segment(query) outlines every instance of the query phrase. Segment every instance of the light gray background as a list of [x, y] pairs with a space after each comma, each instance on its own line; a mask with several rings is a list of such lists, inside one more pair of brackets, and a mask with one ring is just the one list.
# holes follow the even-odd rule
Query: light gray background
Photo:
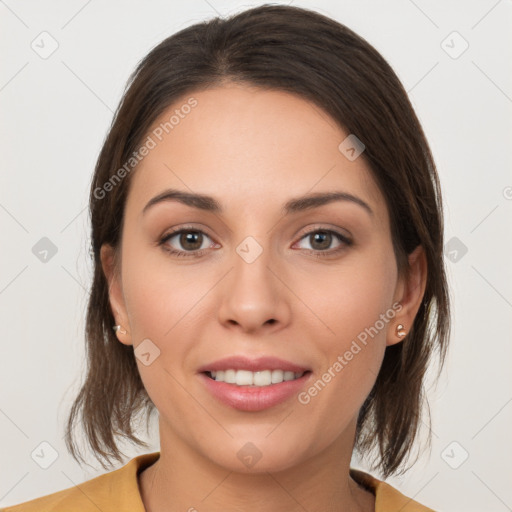
[[[62, 438], [64, 422], [80, 381], [84, 355], [83, 332], [90, 268], [88, 255], [89, 233], [87, 206], [88, 188], [97, 155], [126, 81], [138, 61], [160, 40], [191, 24], [218, 14], [226, 15], [260, 4], [218, 0], [130, 2], [88, 0], [30, 2], [0, 1], [2, 64], [0, 71], [1, 142], [0, 223], [1, 228], [0, 275], [1, 350], [0, 365], [0, 505], [15, 504], [77, 484], [105, 472], [91, 457], [92, 468], [80, 468], [66, 451]], [[512, 50], [512, 4], [511, 0], [453, 1], [397, 0], [385, 2], [353, 0], [312, 2], [295, 0], [292, 4], [318, 10], [347, 25], [373, 44], [391, 64], [406, 87], [432, 147], [441, 178], [446, 208], [447, 263], [453, 302], [453, 340], [447, 367], [437, 387], [430, 390], [433, 438], [432, 447], [404, 477], [388, 480], [403, 492], [436, 510], [456, 512], [500, 512], [512, 509], [512, 372], [511, 316], [512, 310], [512, 176], [511, 172]], [[42, 469], [30, 455], [49, 442], [59, 456], [48, 469]], [[43, 236], [54, 242], [59, 251], [44, 264], [31, 250]], [[59, 46], [46, 60], [30, 47], [51, 49], [51, 37]], [[154, 427], [150, 451], [158, 451], [157, 431]], [[127, 448], [127, 460], [143, 451]], [[465, 41], [470, 45], [459, 57]], [[39, 36], [45, 30], [52, 36]]]

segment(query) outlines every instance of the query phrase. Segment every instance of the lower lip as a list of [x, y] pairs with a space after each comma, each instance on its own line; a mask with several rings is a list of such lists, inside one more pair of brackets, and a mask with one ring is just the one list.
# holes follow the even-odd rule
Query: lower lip
[[264, 410], [284, 402], [300, 392], [301, 388], [303, 388], [307, 379], [309, 379], [311, 372], [304, 373], [304, 375], [297, 379], [267, 386], [240, 386], [223, 382], [219, 382], [214, 380], [204, 373], [199, 374], [209, 391], [218, 399], [225, 404], [236, 409], [243, 411], [259, 411]]

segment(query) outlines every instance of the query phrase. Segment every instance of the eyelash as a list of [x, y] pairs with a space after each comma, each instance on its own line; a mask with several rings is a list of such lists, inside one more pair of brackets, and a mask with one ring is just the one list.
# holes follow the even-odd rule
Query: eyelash
[[[178, 234], [189, 232], [200, 233], [208, 237], [207, 233], [199, 229], [191, 227], [184, 227], [166, 234], [158, 241], [158, 246], [162, 246], [163, 250], [173, 256], [180, 257], [198, 258], [204, 255], [209, 249], [205, 249], [193, 251], [181, 251], [174, 249], [170, 249], [165, 243]], [[321, 258], [327, 257], [335, 255], [353, 244], [353, 241], [348, 238], [337, 231], [323, 228], [314, 228], [303, 235], [300, 239], [301, 240], [315, 233], [329, 233], [334, 235], [342, 245], [334, 250], [323, 250], [305, 249], [311, 254], [316, 257]]]

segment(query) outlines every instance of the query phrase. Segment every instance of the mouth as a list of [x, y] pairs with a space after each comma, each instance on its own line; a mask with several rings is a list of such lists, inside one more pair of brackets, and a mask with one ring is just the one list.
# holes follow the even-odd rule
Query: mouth
[[217, 400], [224, 405], [241, 411], [254, 412], [267, 410], [285, 402], [289, 403], [310, 381], [312, 374], [312, 369], [279, 358], [268, 356], [254, 358], [242, 355], [225, 358], [208, 364], [198, 369], [198, 375], [206, 390]]
[[258, 371], [253, 371], [241, 369], [227, 369], [225, 370], [210, 371], [202, 372], [209, 378], [217, 382], [222, 382], [242, 387], [246, 386], [259, 387], [264, 387], [271, 386], [285, 382], [299, 379], [307, 373], [312, 373], [308, 370], [295, 372], [287, 370], [277, 369], [270, 369]]

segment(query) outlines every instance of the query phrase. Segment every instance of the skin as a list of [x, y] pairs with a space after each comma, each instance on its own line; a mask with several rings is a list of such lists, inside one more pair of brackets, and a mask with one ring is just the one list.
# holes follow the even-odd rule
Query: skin
[[[358, 486], [349, 474], [358, 411], [375, 383], [386, 346], [401, 342], [395, 330], [398, 324], [411, 327], [425, 290], [426, 260], [421, 246], [409, 256], [410, 278], [399, 277], [393, 251], [387, 205], [363, 157], [350, 162], [337, 148], [347, 135], [322, 109], [290, 93], [230, 83], [190, 95], [170, 107], [155, 123], [156, 127], [192, 95], [199, 104], [145, 157], [134, 172], [126, 204], [119, 267], [114, 264], [114, 250], [108, 244], [101, 248], [102, 265], [110, 286], [110, 302], [117, 322], [127, 333], [118, 333], [119, 342], [136, 347], [148, 337], [161, 353], [148, 367], [136, 358], [143, 384], [159, 412], [161, 458], [138, 476], [145, 509], [152, 512], [187, 510], [193, 507], [200, 511], [339, 511], [374, 510], [374, 495]], [[196, 373], [200, 366], [230, 355], [273, 355], [311, 368], [310, 383], [314, 383], [349, 348], [352, 341], [398, 301], [403, 307], [343, 369], [307, 404], [300, 404], [296, 397], [261, 412], [243, 412], [222, 404], [208, 392]], [[284, 217], [280, 209], [287, 200], [307, 193], [343, 190], [368, 202], [374, 214], [349, 201], [338, 201]], [[198, 257], [175, 257], [157, 243], [171, 229], [189, 225], [206, 233], [196, 246], [206, 250]], [[173, 201], [157, 204], [142, 214], [146, 202], [168, 188], [211, 195], [221, 203], [224, 213], [214, 214]], [[261, 245], [262, 254], [249, 265], [235, 250], [248, 235]], [[334, 237], [323, 246], [306, 232], [330, 228], [354, 240], [350, 247]], [[236, 454], [249, 441], [261, 451], [261, 458], [251, 469], [244, 466]], [[165, 243], [168, 247], [186, 251], [179, 234]], [[331, 256], [314, 257], [323, 250]]]

